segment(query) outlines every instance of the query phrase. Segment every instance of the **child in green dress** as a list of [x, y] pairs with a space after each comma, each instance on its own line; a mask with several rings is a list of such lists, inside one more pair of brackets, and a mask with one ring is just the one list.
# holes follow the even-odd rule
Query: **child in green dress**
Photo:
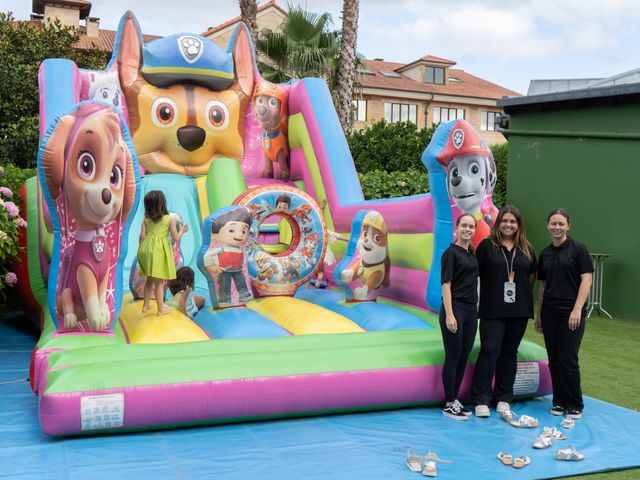
[[157, 304], [158, 316], [168, 313], [171, 309], [164, 304], [164, 295], [163, 286], [164, 280], [176, 279], [176, 271], [171, 247], [168, 238], [170, 232], [174, 243], [178, 243], [183, 235], [189, 228], [187, 223], [178, 233], [175, 221], [169, 214], [166, 205], [166, 199], [162, 191], [152, 190], [144, 196], [145, 217], [142, 224], [139, 240], [140, 242], [137, 255], [139, 267], [139, 275], [146, 278], [144, 289], [142, 313], [146, 313], [151, 307], [149, 303], [153, 291]]

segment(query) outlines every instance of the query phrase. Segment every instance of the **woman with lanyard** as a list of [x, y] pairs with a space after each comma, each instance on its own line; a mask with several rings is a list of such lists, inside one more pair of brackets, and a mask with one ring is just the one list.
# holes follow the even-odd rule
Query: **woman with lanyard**
[[559, 208], [548, 213], [547, 228], [550, 234], [552, 243], [541, 252], [538, 269], [538, 276], [540, 282], [536, 330], [543, 333], [548, 356], [553, 390], [553, 406], [550, 413], [560, 416], [566, 413], [567, 418], [577, 419], [581, 418], [584, 405], [581, 392], [578, 354], [581, 341], [584, 333], [586, 312], [585, 304], [591, 287], [593, 267], [590, 255], [585, 245], [567, 236], [570, 226], [569, 214], [565, 209]]
[[[507, 205], [500, 210], [492, 227], [490, 235], [479, 243], [476, 253], [480, 271], [480, 306], [479, 310], [481, 350], [476, 365], [472, 385], [472, 394], [477, 417], [490, 417], [489, 405], [493, 402], [497, 403], [496, 411], [501, 415], [510, 411], [517, 366], [517, 351], [526, 330], [528, 319], [533, 317], [533, 301], [532, 288], [535, 281], [536, 267], [536, 260], [534, 251], [527, 239], [521, 214], [515, 206]], [[495, 373], [495, 384], [492, 389], [492, 381]]]
[[445, 403], [443, 414], [455, 420], [467, 420], [471, 412], [463, 407], [457, 398], [459, 389], [463, 379], [469, 354], [473, 346], [477, 329], [477, 292], [478, 264], [471, 244], [476, 228], [476, 221], [472, 214], [463, 214], [456, 220], [456, 239], [442, 255], [441, 264], [442, 302], [439, 318], [445, 353], [445, 359], [442, 372], [442, 378], [445, 396]]

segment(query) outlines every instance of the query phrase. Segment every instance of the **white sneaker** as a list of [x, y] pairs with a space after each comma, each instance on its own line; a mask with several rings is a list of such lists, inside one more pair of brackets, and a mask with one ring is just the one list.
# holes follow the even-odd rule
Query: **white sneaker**
[[509, 403], [500, 401], [500, 402], [497, 403], [496, 410], [497, 413], [502, 414], [507, 411], [510, 411], [510, 405]]
[[476, 406], [475, 407], [475, 415], [480, 418], [486, 418], [490, 417], [490, 411], [488, 406], [486, 405], [478, 405]]

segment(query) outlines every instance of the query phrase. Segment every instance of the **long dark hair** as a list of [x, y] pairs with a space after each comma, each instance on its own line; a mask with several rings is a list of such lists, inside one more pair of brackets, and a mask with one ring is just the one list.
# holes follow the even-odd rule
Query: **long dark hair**
[[514, 205], [509, 204], [501, 208], [494, 223], [491, 228], [490, 237], [493, 244], [496, 248], [500, 248], [503, 240], [500, 230], [500, 224], [505, 214], [510, 213], [515, 217], [518, 227], [514, 237], [514, 246], [522, 251], [530, 262], [533, 257], [533, 250], [529, 242], [526, 237], [526, 232], [522, 215]]
[[192, 289], [194, 288], [194, 270], [187, 266], [184, 266], [177, 270], [175, 279], [169, 281], [169, 288], [173, 296], [180, 292], [184, 290], [188, 287]]
[[166, 198], [162, 191], [158, 190], [152, 190], [147, 193], [144, 198], [145, 217], [149, 217], [156, 224], [164, 215], [168, 215], [168, 211], [166, 205]]
[[[460, 223], [462, 218], [467, 217], [468, 217], [472, 218], [476, 227], [477, 227], [477, 221], [474, 215], [469, 213], [463, 213], [456, 219], [456, 223], [455, 226], [458, 227]], [[473, 254], [475, 253], [475, 249], [471, 242], [470, 244], [469, 242], [468, 251]]]

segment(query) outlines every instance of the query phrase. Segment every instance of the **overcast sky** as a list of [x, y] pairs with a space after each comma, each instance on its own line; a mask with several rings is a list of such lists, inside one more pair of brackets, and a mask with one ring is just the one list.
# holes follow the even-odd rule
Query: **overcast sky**
[[[512, 2], [488, 0], [360, 0], [358, 51], [367, 58], [382, 58], [388, 61], [409, 62], [428, 54], [446, 58], [458, 63], [455, 67], [521, 93], [526, 94], [530, 79], [577, 78], [603, 78], [640, 67], [640, 0], [517, 0]], [[239, 15], [238, 0], [92, 0], [91, 16], [99, 17], [101, 28], [116, 29], [119, 19], [128, 8], [134, 11], [145, 33], [163, 35], [181, 32], [199, 33]], [[295, 3], [317, 13], [328, 12], [333, 16], [335, 30], [341, 28], [341, 0], [307, 0]], [[0, 0], [0, 11], [12, 10], [17, 19], [27, 19], [31, 11], [32, 0]], [[279, 4], [286, 7], [287, 1], [279, 0]]]

